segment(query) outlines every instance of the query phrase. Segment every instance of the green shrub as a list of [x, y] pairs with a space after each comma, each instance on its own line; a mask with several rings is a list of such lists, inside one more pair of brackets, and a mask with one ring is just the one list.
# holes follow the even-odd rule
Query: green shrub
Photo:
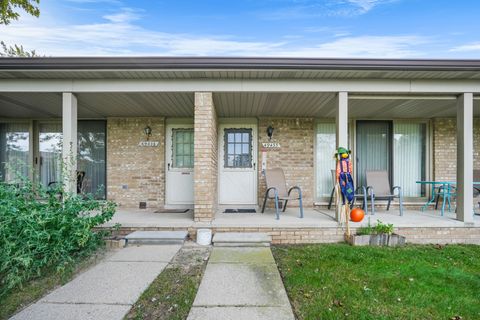
[[61, 187], [50, 190], [23, 178], [18, 184], [0, 184], [0, 297], [29, 280], [41, 275], [44, 270], [53, 268], [60, 273], [68, 268], [75, 258], [93, 252], [102, 242], [102, 234], [94, 232], [93, 228], [111, 219], [115, 211], [115, 203], [94, 200], [93, 196], [62, 195]]
[[377, 220], [377, 224], [374, 226], [370, 225], [370, 219], [366, 227], [362, 227], [358, 228], [356, 234], [359, 235], [383, 234], [392, 234], [394, 230], [393, 224], [386, 224], [382, 222], [379, 220]]
[[377, 220], [377, 224], [374, 228], [376, 234], [387, 234], [391, 235], [393, 233], [394, 229], [393, 224], [385, 224], [383, 223], [379, 220]]

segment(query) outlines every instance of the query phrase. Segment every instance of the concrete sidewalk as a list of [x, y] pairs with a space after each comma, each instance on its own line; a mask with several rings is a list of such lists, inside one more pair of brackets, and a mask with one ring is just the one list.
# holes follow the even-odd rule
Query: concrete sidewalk
[[162, 271], [181, 247], [181, 245], [145, 245], [143, 246], [130, 246], [120, 250], [111, 256], [75, 278], [70, 282], [47, 295], [36, 303], [28, 307], [11, 318], [15, 320], [36, 320], [53, 319], [72, 320], [77, 319], [87, 320], [91, 319], [101, 320], [106, 319], [111, 320], [123, 318], [142, 293]]
[[271, 252], [270, 248], [260, 247], [214, 247], [204, 275], [187, 320], [213, 320], [246, 319], [250, 320], [261, 319], [292, 320], [294, 316], [279, 273]]

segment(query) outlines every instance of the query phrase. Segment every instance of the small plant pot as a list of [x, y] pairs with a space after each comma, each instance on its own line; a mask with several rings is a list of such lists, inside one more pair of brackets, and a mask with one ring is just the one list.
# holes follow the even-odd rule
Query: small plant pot
[[390, 246], [392, 247], [405, 245], [406, 241], [406, 237], [396, 234], [373, 234], [371, 235], [352, 235], [349, 237], [347, 237], [347, 242], [354, 246], [368, 246], [366, 245], [375, 246]]
[[388, 242], [388, 246], [393, 246], [391, 247], [400, 246], [404, 246], [406, 242], [406, 238], [403, 236], [397, 234], [393, 234], [389, 236]]

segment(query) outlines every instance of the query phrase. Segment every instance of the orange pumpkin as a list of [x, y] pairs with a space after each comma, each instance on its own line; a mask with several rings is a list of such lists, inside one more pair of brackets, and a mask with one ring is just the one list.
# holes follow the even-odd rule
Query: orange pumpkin
[[365, 211], [360, 208], [356, 207], [357, 208], [352, 209], [350, 213], [350, 217], [351, 221], [356, 222], [361, 222], [363, 219], [365, 215]]

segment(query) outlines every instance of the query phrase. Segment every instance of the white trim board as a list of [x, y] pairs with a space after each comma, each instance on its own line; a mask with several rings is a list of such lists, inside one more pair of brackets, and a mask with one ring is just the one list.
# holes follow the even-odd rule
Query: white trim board
[[315, 80], [293, 79], [267, 80], [263, 79], [217, 80], [202, 79], [198, 80], [163, 79], [145, 80], [96, 79], [66, 80], [51, 80], [43, 79], [39, 80], [23, 79], [0, 79], [0, 92], [76, 92], [80, 93], [97, 92], [338, 92], [342, 91], [359, 93], [363, 92], [368, 93], [448, 93], [457, 94], [466, 92], [473, 93], [480, 93], [480, 80]]

